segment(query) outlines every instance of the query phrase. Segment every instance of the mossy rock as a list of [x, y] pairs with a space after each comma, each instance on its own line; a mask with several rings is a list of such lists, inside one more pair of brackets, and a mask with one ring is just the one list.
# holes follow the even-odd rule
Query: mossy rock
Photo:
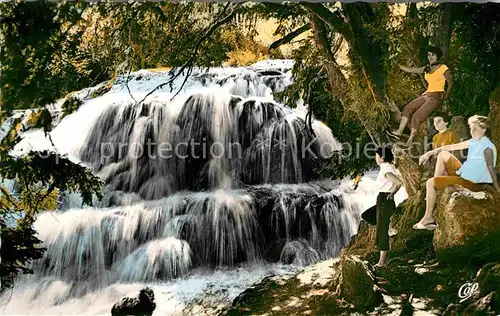
[[476, 280], [479, 286], [480, 295], [484, 296], [494, 291], [497, 291], [492, 304], [495, 310], [500, 313], [500, 262], [495, 262], [486, 264], [480, 271]]
[[[412, 294], [416, 298], [425, 298], [429, 300], [428, 309], [439, 309], [444, 311], [449, 303], [459, 303], [458, 290], [462, 284], [472, 281], [477, 271], [473, 267], [467, 266], [460, 267], [435, 265], [435, 259], [423, 264], [421, 258], [415, 257], [413, 263], [408, 263], [408, 261], [390, 262], [386, 268], [378, 269], [375, 274], [379, 281], [379, 285], [389, 296], [398, 296], [403, 293], [408, 296]], [[429, 270], [427, 272], [420, 274], [416, 272], [417, 265]], [[380, 283], [380, 279], [387, 282]]]
[[112, 87], [115, 81], [113, 78], [112, 80], [110, 80], [105, 84], [104, 84], [94, 91], [92, 92], [91, 96], [92, 98], [96, 98], [101, 96], [108, 92]]
[[353, 304], [356, 310], [363, 311], [369, 311], [380, 305], [383, 301], [381, 292], [376, 284], [376, 279], [367, 261], [363, 261], [357, 256], [344, 256], [341, 260], [341, 277], [339, 287], [339, 295], [347, 301]]
[[68, 98], [67, 98], [62, 105], [62, 114], [61, 118], [63, 118], [78, 110], [81, 105], [84, 104], [82, 100], [73, 96], [72, 96]]
[[[335, 288], [336, 280], [324, 287], [302, 284], [297, 277], [293, 277], [287, 280], [275, 279], [272, 277], [267, 277], [257, 284], [241, 293], [238, 297], [234, 299], [232, 306], [221, 312], [220, 315], [230, 315], [234, 316], [245, 315], [303, 315], [349, 315], [353, 308], [348, 304], [339, 300], [331, 287]], [[320, 293], [311, 294], [316, 291]]]
[[341, 251], [341, 256], [349, 256], [353, 255], [362, 256], [365, 258], [370, 254], [376, 252], [375, 237], [376, 239], [376, 228], [363, 220], [359, 223], [357, 234], [352, 237], [350, 243]]
[[399, 231], [391, 240], [391, 248], [390, 257], [401, 256], [408, 259], [419, 258], [423, 260], [434, 258], [434, 251], [432, 245], [432, 240], [433, 236], [432, 232], [413, 229], [413, 225], [418, 222], [425, 212], [425, 202], [424, 198], [425, 194], [422, 190], [415, 194], [399, 205], [392, 219], [393, 226]]
[[492, 305], [495, 300], [498, 296], [496, 292], [492, 292], [487, 295], [469, 304], [465, 309], [461, 315], [471, 315], [492, 316], [499, 315], [495, 311]]
[[30, 127], [35, 126], [37, 125], [39, 120], [41, 116], [42, 111], [38, 110], [33, 110], [29, 115], [27, 121], [27, 125]]
[[459, 186], [451, 186], [444, 189], [438, 198], [435, 211], [435, 216], [438, 226], [435, 232], [433, 242], [435, 252], [440, 262], [453, 264], [476, 263], [483, 263], [493, 261], [500, 260], [500, 205], [498, 196], [493, 196], [486, 194], [486, 199], [476, 199], [470, 196], [471, 191], [465, 189]]
[[[417, 257], [423, 259], [435, 258], [432, 242], [433, 235], [432, 232], [412, 229], [412, 227], [423, 215], [425, 210], [423, 192], [419, 192], [410, 197], [398, 206], [391, 220], [394, 228], [398, 229], [398, 233], [390, 239], [390, 249], [389, 258], [396, 256], [403, 256], [409, 258]], [[357, 234], [353, 236], [350, 242], [342, 251], [341, 256], [348, 256], [355, 255], [371, 262], [378, 260], [378, 251], [375, 243], [376, 237], [376, 227], [369, 224], [365, 221], [361, 221], [358, 230]]]

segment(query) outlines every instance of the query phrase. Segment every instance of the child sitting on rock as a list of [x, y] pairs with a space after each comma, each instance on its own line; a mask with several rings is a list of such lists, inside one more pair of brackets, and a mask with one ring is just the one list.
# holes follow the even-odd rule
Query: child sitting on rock
[[432, 149], [434, 149], [448, 145], [456, 144], [460, 142], [460, 138], [452, 129], [448, 128], [448, 124], [449, 120], [447, 115], [443, 113], [437, 113], [433, 118], [434, 127], [439, 132], [433, 136], [432, 141]]
[[[493, 186], [496, 191], [500, 192], [500, 186], [497, 179], [496, 169], [497, 151], [495, 146], [487, 136], [487, 131], [490, 125], [487, 117], [475, 115], [468, 120], [470, 131], [472, 138], [466, 141], [456, 144], [439, 147], [423, 154], [419, 159], [419, 164], [424, 164], [432, 157], [437, 155], [437, 161], [435, 167], [434, 177], [427, 180], [426, 187], [426, 209], [424, 217], [412, 227], [415, 229], [421, 229], [434, 230], [437, 226], [433, 214], [437, 198], [437, 191], [451, 185], [459, 185], [475, 192], [483, 190], [483, 184], [489, 184]], [[463, 164], [449, 151], [468, 149], [467, 159]]]
[[397, 171], [394, 165], [394, 157], [390, 147], [380, 147], [376, 149], [376, 163], [380, 166], [380, 170], [377, 179], [379, 193], [377, 197], [377, 202], [375, 206], [362, 213], [362, 218], [371, 224], [377, 226], [376, 243], [380, 252], [379, 262], [374, 266], [377, 267], [385, 266], [389, 248], [389, 232], [390, 220], [396, 208], [394, 200], [394, 195], [401, 187], [403, 183], [401, 179], [396, 175]]

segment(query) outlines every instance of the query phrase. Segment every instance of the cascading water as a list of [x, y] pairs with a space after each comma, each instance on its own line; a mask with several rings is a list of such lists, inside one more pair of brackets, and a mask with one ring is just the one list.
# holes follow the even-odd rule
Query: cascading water
[[[61, 196], [60, 211], [40, 214], [34, 226], [48, 251], [43, 258], [33, 264], [34, 274], [19, 278], [3, 313], [10, 314], [108, 314], [114, 301], [144, 284], [155, 284], [158, 308], [154, 314], [163, 315], [179, 311], [222, 272], [240, 282], [240, 289], [270, 273], [278, 273], [284, 266], [265, 263], [279, 262], [293, 266], [304, 265], [337, 255], [357, 229], [360, 210], [374, 202], [375, 192], [370, 192], [373, 180], [366, 178], [356, 193], [347, 184], [336, 181], [313, 182], [314, 157], [327, 155], [340, 146], [326, 126], [314, 120], [315, 137], [306, 129], [301, 112], [278, 103], [271, 97], [291, 82], [291, 61], [266, 61], [247, 68], [196, 69], [180, 95], [171, 101], [172, 94], [166, 89], [157, 91], [140, 104], [135, 104], [158, 84], [168, 79], [168, 72], [139, 71], [117, 81], [106, 94], [96, 98], [90, 97], [98, 87], [83, 90], [74, 94], [85, 102], [77, 112], [63, 119], [51, 134], [54, 143], [59, 152], [68, 154], [74, 161], [86, 164], [105, 181], [104, 198], [93, 207], [81, 208], [81, 200], [76, 194]], [[42, 149], [52, 147], [41, 132], [28, 132], [13, 153], [20, 154], [28, 149]], [[184, 78], [180, 77], [173, 85], [174, 93]], [[234, 290], [226, 299], [233, 299], [238, 290]], [[189, 287], [192, 292], [183, 296]]]

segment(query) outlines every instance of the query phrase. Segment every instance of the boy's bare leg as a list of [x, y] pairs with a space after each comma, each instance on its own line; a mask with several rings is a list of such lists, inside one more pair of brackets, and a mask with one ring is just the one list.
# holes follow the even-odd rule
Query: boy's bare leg
[[435, 222], [433, 215], [433, 213], [437, 198], [437, 193], [435, 187], [434, 178], [432, 178], [427, 180], [426, 185], [426, 209], [424, 217], [419, 221], [424, 225], [430, 224]]
[[446, 164], [451, 157], [452, 155], [450, 152], [446, 151], [441, 151], [437, 156], [436, 162], [435, 169], [434, 177], [443, 176], [444, 176], [448, 175], [446, 169]]
[[393, 134], [400, 135], [402, 134], [405, 128], [409, 121], [409, 119], [408, 118], [403, 116], [401, 119], [400, 124], [398, 129], [392, 132]]
[[379, 262], [374, 266], [377, 267], [381, 267], [386, 265], [387, 258], [388, 254], [388, 251], [380, 251], [380, 255]]

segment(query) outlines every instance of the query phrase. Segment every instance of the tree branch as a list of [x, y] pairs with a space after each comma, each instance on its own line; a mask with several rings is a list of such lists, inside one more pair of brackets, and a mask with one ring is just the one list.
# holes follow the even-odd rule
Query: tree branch
[[311, 133], [313, 137], [316, 137], [316, 133], [315, 135], [314, 130], [312, 127], [312, 123], [313, 111], [311, 103], [312, 87], [318, 80], [323, 78], [323, 76], [325, 68], [323, 67], [322, 67], [315, 78], [309, 82], [306, 100], [308, 108], [308, 111], [305, 118], [305, 124], [304, 128], [301, 132], [301, 134], [304, 130], [308, 129], [310, 133]]
[[333, 12], [331, 11], [323, 5], [319, 3], [313, 3], [305, 2], [300, 4], [308, 10], [308, 11], [312, 13], [333, 29], [342, 35], [348, 40], [352, 38], [352, 33], [348, 25], [338, 11]]
[[292, 40], [301, 34], [307, 31], [311, 28], [310, 24], [306, 24], [301, 27], [284, 36], [284, 37], [274, 42], [269, 46], [269, 50], [278, 48], [279, 46], [290, 43]]
[[[187, 81], [188, 78], [192, 71], [193, 66], [196, 59], [199, 48], [204, 41], [211, 36], [212, 33], [219, 27], [227, 22], [234, 17], [240, 4], [238, 3], [231, 13], [230, 13], [207, 28], [203, 35], [199, 38], [188, 60], [182, 65], [177, 73], [173, 70], [170, 79], [166, 82], [158, 85], [154, 89], [147, 93], [145, 97], [136, 104], [137, 105], [141, 104], [146, 98], [159, 89], [167, 85], [171, 85], [187, 68], [187, 73], [181, 86], [176, 93], [172, 98], [172, 99], [176, 97], [182, 89]], [[228, 6], [224, 10], [225, 12]]]
[[130, 66], [129, 69], [127, 76], [126, 82], [125, 82], [127, 90], [130, 96], [134, 102], [135, 103], [137, 103], [136, 99], [134, 97], [131, 92], [129, 85], [129, 81], [131, 80], [131, 76], [130, 75], [132, 68], [132, 66]]
[[342, 36], [338, 36], [338, 37], [335, 41], [332, 50], [332, 54], [335, 56], [341, 47], [342, 44], [344, 40]]

